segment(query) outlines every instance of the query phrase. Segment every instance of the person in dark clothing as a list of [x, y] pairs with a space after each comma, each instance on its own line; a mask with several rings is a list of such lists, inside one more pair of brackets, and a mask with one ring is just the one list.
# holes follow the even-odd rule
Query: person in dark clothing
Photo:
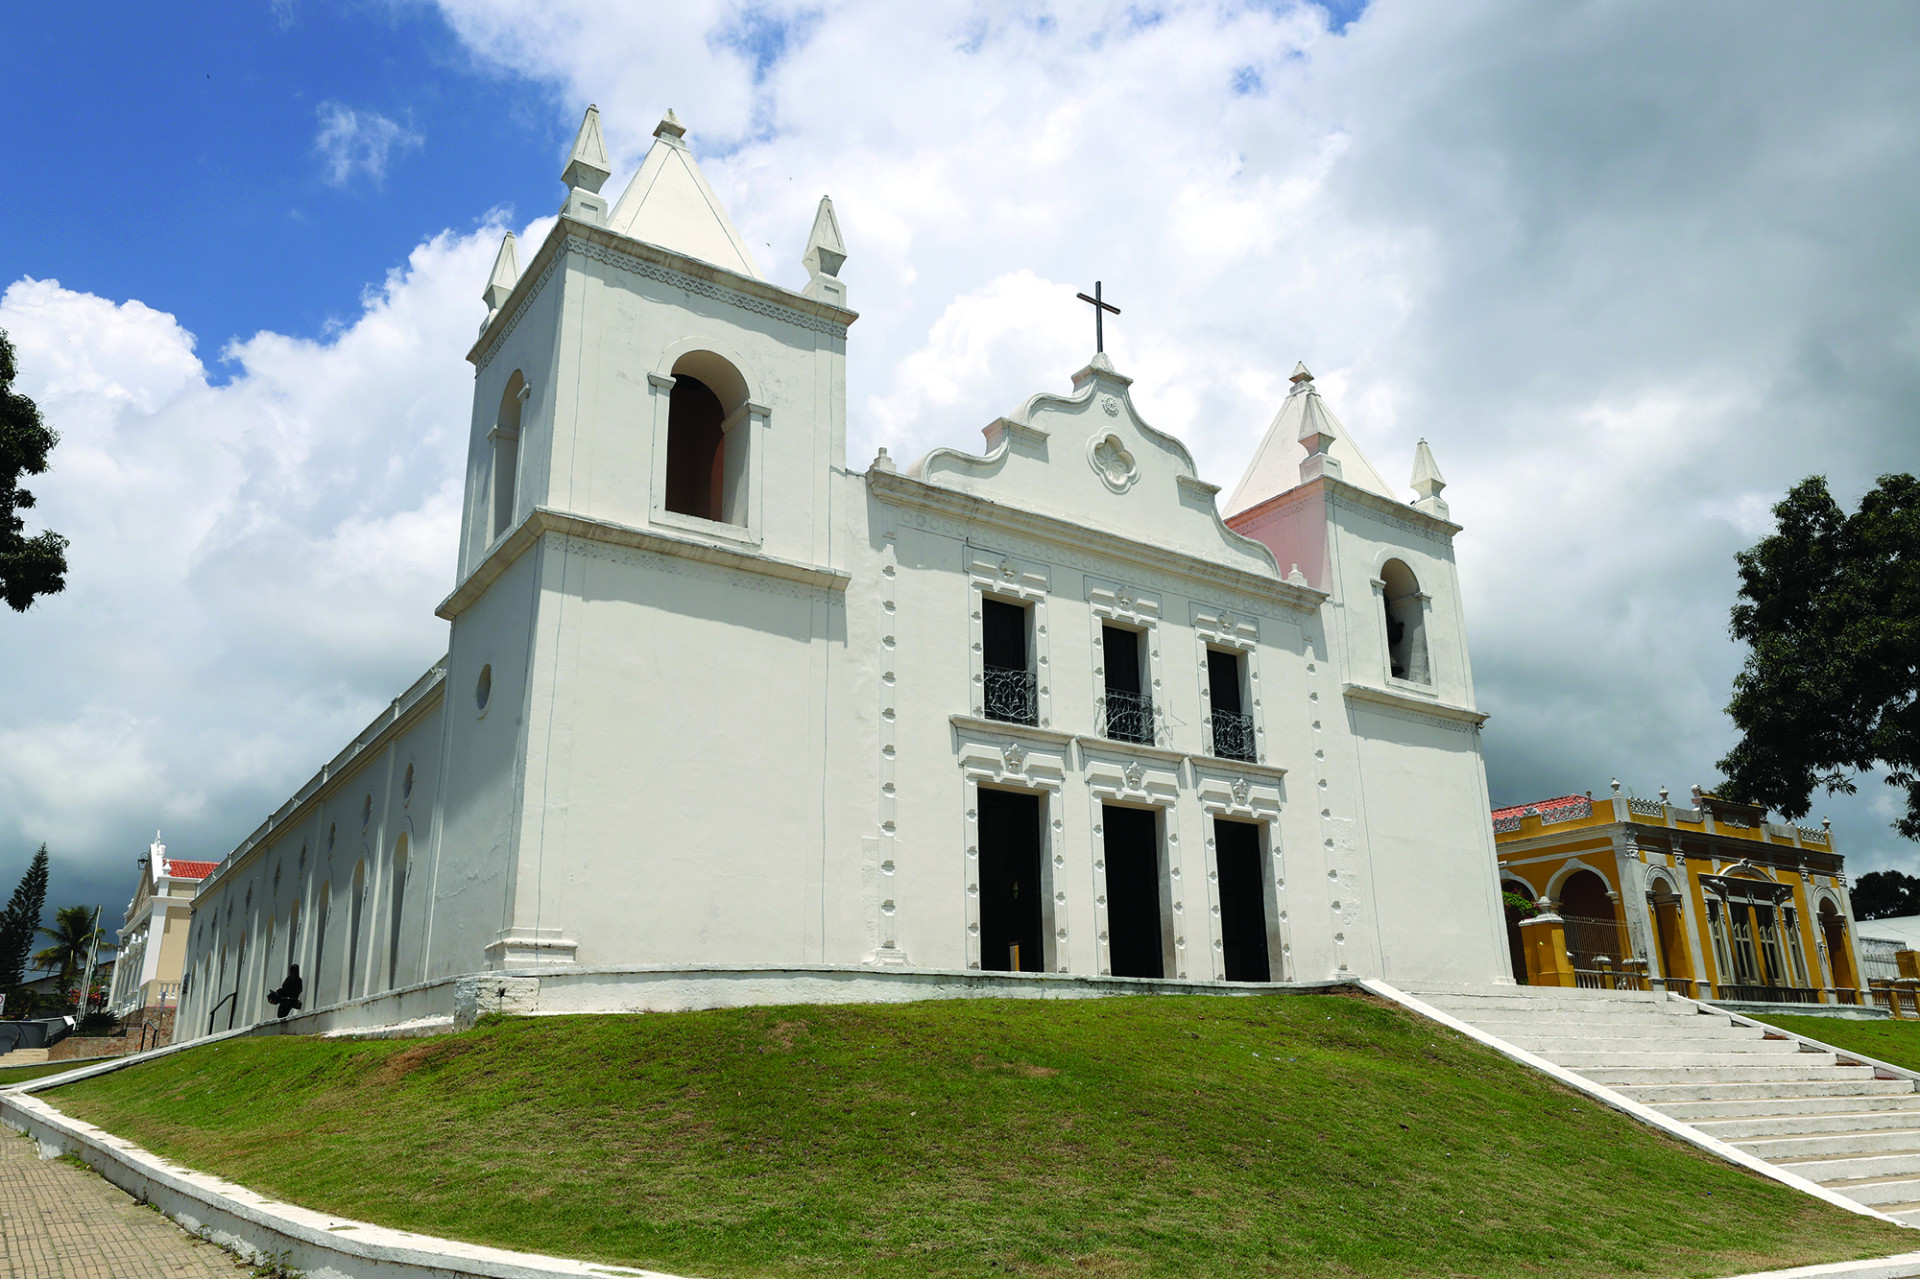
[[278, 1008], [278, 1016], [283, 1019], [289, 1015], [291, 1011], [302, 1007], [300, 996], [303, 991], [303, 984], [297, 964], [291, 964], [286, 977], [280, 987], [267, 993], [267, 1001]]

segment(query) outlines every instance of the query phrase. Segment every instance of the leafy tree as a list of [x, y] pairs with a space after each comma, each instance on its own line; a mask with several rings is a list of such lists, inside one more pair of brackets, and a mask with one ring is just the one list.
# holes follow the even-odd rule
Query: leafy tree
[[28, 867], [0, 918], [0, 989], [12, 989], [25, 981], [25, 970], [45, 905], [49, 860], [44, 842]]
[[11, 389], [16, 372], [14, 350], [4, 331], [0, 331], [0, 598], [16, 611], [24, 612], [37, 597], [60, 592], [65, 585], [67, 539], [49, 529], [29, 538], [20, 512], [35, 506], [34, 494], [18, 486], [22, 475], [41, 475], [48, 469], [48, 455], [58, 441], [58, 435], [44, 424], [34, 400]]
[[42, 927], [37, 931], [53, 943], [35, 954], [33, 960], [43, 968], [59, 970], [62, 990], [66, 989], [85, 963], [88, 952], [97, 934], [104, 940], [104, 934], [94, 927], [94, 910], [84, 906], [71, 906], [57, 910], [53, 927]]
[[1863, 875], [1854, 883], [1850, 894], [1855, 917], [1860, 920], [1884, 919], [1920, 914], [1920, 877], [1910, 876], [1898, 871], [1878, 871]]
[[1743, 737], [1719, 766], [1727, 774], [1730, 796], [1774, 809], [1793, 821], [1807, 814], [1816, 785], [1832, 793], [1856, 793], [1855, 777], [1884, 765], [1887, 784], [1906, 790], [1905, 814], [1892, 825], [1903, 837], [1920, 840], [1920, 478], [1896, 473], [1882, 476], [1853, 515], [1843, 513], [1818, 475], [1802, 481], [1773, 510], [1778, 529], [1736, 557], [1742, 583], [1731, 617], [1731, 634], [1751, 647], [1727, 709]]

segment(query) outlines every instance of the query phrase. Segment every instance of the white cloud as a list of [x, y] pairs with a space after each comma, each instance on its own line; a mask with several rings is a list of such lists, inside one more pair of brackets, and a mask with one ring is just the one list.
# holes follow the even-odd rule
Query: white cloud
[[225, 350], [237, 374], [214, 386], [174, 318], [135, 302], [117, 304], [45, 281], [21, 280], [0, 294], [0, 323], [17, 346], [20, 383], [63, 437], [37, 487], [37, 520], [71, 538], [69, 587], [0, 628], [0, 668], [33, 676], [10, 681], [0, 739], [0, 847], [29, 849], [46, 839], [72, 863], [130, 853], [158, 825], [180, 851], [218, 858], [444, 650], [446, 626], [430, 613], [451, 579], [472, 382], [463, 358], [500, 230], [490, 227], [470, 236], [440, 235], [420, 245], [353, 318], [321, 342], [262, 332]]
[[[1721, 709], [1740, 656], [1725, 632], [1734, 553], [1762, 531], [1772, 498], [1807, 473], [1826, 472], [1850, 501], [1881, 470], [1912, 469], [1920, 308], [1912, 300], [1920, 201], [1920, 87], [1906, 62], [1920, 14], [1897, 8], [1816, 11], [1608, 6], [1377, 3], [1338, 36], [1317, 8], [1232, 3], [974, 3], [610, 7], [587, 0], [442, 0], [450, 24], [474, 51], [571, 103], [599, 102], [616, 164], [630, 172], [669, 104], [764, 268], [791, 286], [818, 195], [831, 191], [850, 245], [849, 462], [979, 442], [978, 429], [1038, 390], [1060, 390], [1091, 351], [1090, 315], [1072, 294], [1099, 279], [1122, 310], [1107, 343], [1150, 421], [1188, 441], [1205, 476], [1231, 490], [1301, 360], [1389, 480], [1407, 476], [1415, 438], [1429, 439], [1451, 486], [1495, 799], [1518, 799], [1622, 781], [1645, 793], [1707, 781], [1730, 736]], [[43, 813], [62, 830], [204, 792], [205, 854], [217, 857], [440, 650], [430, 608], [449, 584], [469, 381], [462, 366], [494, 240], [443, 236], [425, 243], [352, 325], [320, 343], [264, 333], [229, 349], [243, 374], [213, 388], [171, 317], [24, 280], [0, 304], [33, 392], [68, 435], [44, 490], [46, 523], [74, 537], [75, 586], [0, 634], [0, 661], [36, 644], [59, 659], [8, 731], [128, 733], [143, 749], [100, 754], [128, 799], [89, 805], [43, 794], [47, 773], [0, 778], [0, 814]], [[1828, 804], [1858, 870], [1912, 857], [1865, 798]], [[356, 151], [371, 116], [354, 116], [340, 154], [371, 172], [407, 141]]]
[[320, 126], [313, 146], [325, 164], [327, 181], [334, 186], [345, 186], [357, 174], [365, 175], [377, 186], [384, 182], [391, 160], [397, 155], [424, 145], [423, 135], [377, 112], [356, 110], [330, 101], [316, 108]]

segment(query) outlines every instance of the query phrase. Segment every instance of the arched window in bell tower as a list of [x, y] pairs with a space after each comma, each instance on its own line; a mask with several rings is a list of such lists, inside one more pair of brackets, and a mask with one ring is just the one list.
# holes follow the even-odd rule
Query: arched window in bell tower
[[716, 522], [747, 525], [750, 436], [747, 383], [731, 363], [711, 352], [699, 351], [683, 355], [673, 366], [674, 383], [669, 398], [664, 505], [667, 511]]
[[510, 527], [515, 506], [518, 451], [523, 403], [527, 395], [527, 386], [522, 373], [516, 371], [509, 380], [503, 395], [494, 428], [488, 434], [492, 444], [491, 509], [489, 540], [497, 538]]
[[706, 384], [687, 374], [677, 374], [670, 398], [668, 438], [666, 507], [669, 511], [715, 521], [722, 519], [725, 460], [724, 415], [719, 399]]
[[1415, 575], [1403, 561], [1394, 559], [1386, 562], [1381, 571], [1390, 671], [1392, 677], [1423, 684], [1432, 683], [1426, 636], [1424, 632], [1425, 602]]

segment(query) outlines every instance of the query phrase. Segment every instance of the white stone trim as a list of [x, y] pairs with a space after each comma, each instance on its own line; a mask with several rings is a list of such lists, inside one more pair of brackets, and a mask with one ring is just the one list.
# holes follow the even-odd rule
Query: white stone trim
[[1043, 909], [1044, 962], [1047, 972], [1067, 972], [1065, 949], [1068, 939], [1067, 906], [1062, 879], [1064, 860], [1060, 798], [1070, 760], [1070, 737], [1024, 726], [953, 716], [950, 720], [954, 727], [963, 787], [964, 841], [961, 871], [965, 914], [967, 970], [976, 972], [982, 968], [979, 870], [979, 790], [981, 785], [1039, 795], [1043, 836], [1041, 852]]
[[1160, 643], [1161, 597], [1157, 592], [1140, 590], [1108, 579], [1087, 575], [1084, 587], [1089, 608], [1090, 644], [1094, 659], [1092, 671], [1094, 701], [1101, 731], [1105, 731], [1106, 691], [1103, 627], [1110, 623], [1139, 632], [1145, 660], [1141, 674], [1143, 692], [1152, 703], [1154, 725], [1153, 746], [1163, 746], [1167, 733], [1162, 727], [1166, 722]]
[[974, 717], [984, 717], [984, 652], [983, 595], [1025, 605], [1031, 611], [1029, 660], [1035, 681], [1038, 728], [1051, 728], [1051, 692], [1050, 635], [1047, 604], [1051, 589], [1051, 566], [1044, 562], [1016, 557], [969, 541], [963, 544], [964, 567], [971, 590], [966, 604], [969, 622], [969, 673], [968, 700]]

